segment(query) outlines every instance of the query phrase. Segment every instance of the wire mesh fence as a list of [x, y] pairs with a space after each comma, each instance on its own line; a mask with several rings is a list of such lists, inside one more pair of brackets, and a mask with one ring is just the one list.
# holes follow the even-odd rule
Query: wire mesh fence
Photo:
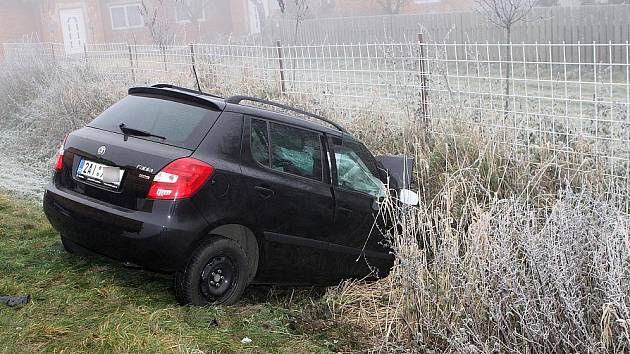
[[610, 176], [630, 180], [630, 45], [609, 43], [569, 44], [511, 43], [423, 43], [421, 36], [417, 42], [393, 43], [283, 46], [280, 42], [272, 46], [208, 44], [162, 47], [148, 45], [104, 44], [87, 45], [82, 54], [66, 55], [62, 43], [3, 44], [4, 60], [18, 60], [25, 55], [47, 55], [59, 63], [76, 62], [89, 66], [94, 71], [129, 84], [168, 82], [194, 87], [193, 66], [205, 90], [225, 94], [245, 94], [306, 99], [318, 106], [335, 108], [326, 112], [331, 118], [342, 122], [364, 116], [397, 124], [411, 120], [425, 125], [434, 134], [454, 134], [453, 123], [472, 126], [486, 137], [518, 152], [519, 158], [529, 159], [543, 151], [550, 151], [568, 161], [578, 170], [587, 168], [598, 169]]

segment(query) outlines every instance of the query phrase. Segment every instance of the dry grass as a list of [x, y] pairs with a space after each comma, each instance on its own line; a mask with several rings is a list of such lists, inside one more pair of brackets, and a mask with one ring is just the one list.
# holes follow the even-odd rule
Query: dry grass
[[[609, 180], [592, 166], [575, 172], [557, 155], [541, 153], [538, 164], [519, 162], [514, 151], [506, 151], [482, 135], [468, 130], [467, 138], [439, 137], [428, 144], [416, 134], [407, 134], [405, 147], [397, 149], [416, 155], [417, 161], [417, 186], [423, 196], [421, 206], [400, 210], [387, 200], [382, 210], [401, 226], [389, 230], [398, 265], [388, 278], [375, 283], [346, 283], [329, 293], [328, 301], [333, 313], [363, 327], [374, 335], [377, 350], [409, 350], [427, 352], [501, 353], [594, 352], [624, 353], [630, 350], [630, 219], [628, 212], [628, 180]], [[387, 141], [384, 137], [376, 137], [377, 145]], [[465, 128], [454, 126], [452, 132], [457, 133]]]

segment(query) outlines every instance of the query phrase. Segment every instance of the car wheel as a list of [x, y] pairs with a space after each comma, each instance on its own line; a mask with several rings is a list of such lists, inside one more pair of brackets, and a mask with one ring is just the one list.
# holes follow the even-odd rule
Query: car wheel
[[194, 305], [198, 306], [209, 305], [231, 305], [237, 302], [243, 293], [247, 285], [249, 277], [249, 268], [246, 254], [235, 241], [215, 236], [202, 242], [192, 255], [186, 266], [175, 274], [174, 281], [175, 296], [178, 302], [183, 305]]

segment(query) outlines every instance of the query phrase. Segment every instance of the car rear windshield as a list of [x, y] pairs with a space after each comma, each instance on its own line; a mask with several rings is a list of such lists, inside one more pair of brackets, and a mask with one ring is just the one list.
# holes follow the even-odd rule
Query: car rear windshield
[[130, 95], [113, 105], [91, 122], [88, 126], [122, 134], [120, 125], [124, 124], [126, 128], [143, 131], [156, 136], [136, 136], [140, 138], [193, 150], [197, 147], [221, 113], [195, 104], [168, 97], [145, 95]]

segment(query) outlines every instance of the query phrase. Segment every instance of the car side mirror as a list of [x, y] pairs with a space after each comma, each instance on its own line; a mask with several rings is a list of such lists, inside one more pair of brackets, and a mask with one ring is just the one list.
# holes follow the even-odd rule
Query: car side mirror
[[410, 190], [406, 189], [401, 189], [399, 193], [399, 199], [401, 203], [408, 205], [415, 206], [419, 204], [419, 198], [418, 194]]
[[381, 172], [387, 171], [387, 174], [394, 183], [396, 189], [399, 188], [406, 189], [411, 185], [414, 165], [414, 157], [403, 155], [386, 155], [384, 156], [376, 156], [375, 159], [376, 159]]

